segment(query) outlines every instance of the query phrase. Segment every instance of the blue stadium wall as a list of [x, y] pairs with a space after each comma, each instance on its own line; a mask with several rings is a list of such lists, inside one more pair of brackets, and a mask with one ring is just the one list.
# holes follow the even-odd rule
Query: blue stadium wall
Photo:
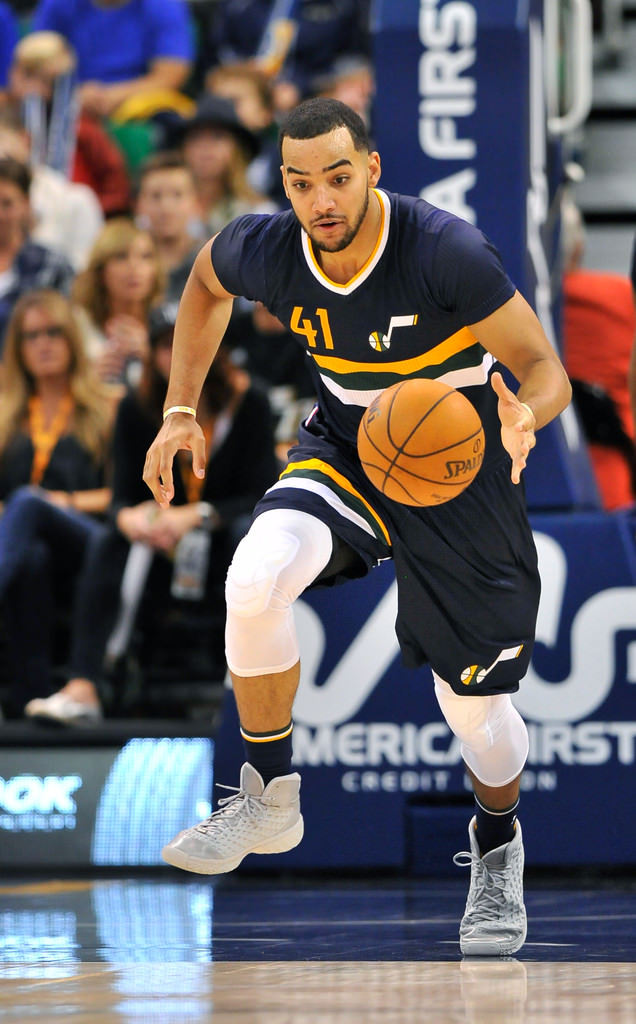
[[[521, 809], [528, 864], [535, 867], [633, 865], [636, 860], [636, 833], [624, 812], [634, 773], [636, 734], [636, 565], [634, 516], [601, 512], [575, 415], [570, 410], [541, 433], [526, 474], [531, 518], [539, 554], [543, 590], [532, 666], [515, 700], [528, 724], [531, 742]], [[497, 245], [513, 280], [537, 311], [555, 346], [560, 347], [558, 276], [555, 272], [558, 235], [558, 191], [562, 176], [560, 143], [546, 132], [542, 5], [540, 1], [382, 0], [374, 5], [377, 94], [373, 131], [383, 164], [382, 183], [389, 189], [422, 196], [475, 222]], [[302, 679], [295, 707], [294, 753], [301, 777], [306, 836], [298, 849], [277, 857], [248, 857], [243, 869], [393, 869], [425, 874], [452, 871], [451, 854], [465, 846], [471, 799], [458, 748], [435, 703], [429, 670], [407, 671], [401, 665], [394, 633], [395, 587], [391, 566], [385, 563], [365, 581], [304, 596], [295, 609], [302, 654]], [[88, 751], [86, 742], [38, 749], [4, 746], [0, 752], [0, 864], [5, 867], [58, 865], [159, 866], [161, 844], [209, 812], [213, 780], [235, 786], [243, 757], [233, 696], [228, 690], [217, 736], [135, 738]]]
[[[636, 569], [633, 516], [602, 513], [576, 417], [571, 409], [541, 432], [525, 475], [531, 517], [539, 554], [543, 588], [534, 659], [515, 702], [527, 721], [532, 740], [521, 809], [528, 864], [536, 866], [632, 864], [636, 861], [636, 829], [630, 828], [622, 812], [634, 772], [636, 728]], [[559, 189], [563, 178], [561, 142], [547, 133], [543, 1], [381, 0], [374, 8], [377, 85], [373, 130], [383, 167], [381, 183], [391, 190], [422, 196], [476, 223], [498, 247], [512, 279], [535, 309], [554, 345], [560, 349], [560, 300], [557, 256]], [[385, 564], [367, 580], [332, 592], [307, 594], [296, 608], [304, 667], [295, 710], [295, 759], [301, 773], [307, 835], [299, 848], [276, 862], [297, 867], [392, 867], [424, 872], [449, 870], [452, 851], [465, 847], [471, 800], [457, 743], [450, 735], [434, 700], [429, 671], [411, 672], [402, 669], [394, 637], [395, 597], [391, 567]], [[216, 749], [215, 777], [235, 779], [242, 756], [231, 695]], [[253, 868], [269, 858], [251, 858]]]

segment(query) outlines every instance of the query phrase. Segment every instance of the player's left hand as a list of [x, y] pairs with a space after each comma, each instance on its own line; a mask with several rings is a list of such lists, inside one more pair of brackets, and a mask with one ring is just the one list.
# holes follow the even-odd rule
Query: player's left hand
[[527, 456], [536, 443], [535, 430], [536, 421], [530, 410], [518, 400], [517, 396], [508, 388], [500, 372], [494, 372], [491, 378], [491, 384], [498, 397], [498, 413], [501, 424], [501, 435], [503, 446], [512, 458], [511, 478], [513, 483], [518, 485], [521, 477], [521, 473], [526, 466]]

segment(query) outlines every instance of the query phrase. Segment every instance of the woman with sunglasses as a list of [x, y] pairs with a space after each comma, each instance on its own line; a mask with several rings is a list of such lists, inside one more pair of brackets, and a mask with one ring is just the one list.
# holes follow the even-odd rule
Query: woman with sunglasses
[[0, 500], [3, 504], [0, 522], [0, 605], [5, 629], [12, 683], [10, 702], [16, 712], [31, 697], [50, 690], [52, 683], [52, 639], [56, 607], [69, 608], [74, 584], [89, 536], [101, 528], [100, 520], [110, 503], [110, 490], [107, 484], [107, 456], [115, 407], [112, 394], [98, 379], [85, 351], [84, 340], [69, 300], [57, 292], [43, 289], [25, 293], [17, 302], [8, 326], [2, 365], [0, 415]]
[[[172, 356], [172, 342], [177, 303], [157, 307], [149, 318], [150, 350], [139, 385], [123, 398], [118, 409], [113, 435], [113, 496], [108, 527], [90, 541], [78, 585], [65, 686], [47, 698], [32, 699], [25, 708], [25, 716], [68, 725], [84, 724], [101, 718], [103, 698], [130, 707], [131, 695], [112, 691], [112, 658], [126, 656], [132, 631], [157, 653], [170, 620], [201, 608], [224, 620], [223, 584], [235, 547], [249, 526], [252, 508], [263, 488], [275, 482], [279, 468], [275, 453], [271, 408], [267, 396], [222, 350], [207, 376], [202, 392], [199, 413], [206, 439], [207, 465], [205, 480], [194, 476], [190, 453], [181, 453], [175, 472], [176, 500], [169, 508], [160, 509], [142, 479], [146, 450], [162, 419]], [[124, 574], [136, 577], [134, 598], [128, 632], [114, 644]], [[207, 663], [224, 673], [223, 631], [204, 627], [200, 653]], [[151, 665], [142, 657], [142, 674]]]

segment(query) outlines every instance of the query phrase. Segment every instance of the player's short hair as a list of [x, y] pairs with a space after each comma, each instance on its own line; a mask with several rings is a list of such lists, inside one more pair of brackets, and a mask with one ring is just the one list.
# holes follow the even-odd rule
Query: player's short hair
[[369, 139], [367, 129], [362, 119], [352, 108], [334, 98], [316, 97], [301, 102], [288, 114], [281, 126], [279, 133], [279, 149], [282, 158], [282, 144], [285, 137], [296, 139], [310, 139], [327, 133], [339, 127], [346, 127], [350, 134], [356, 151], [369, 150]]

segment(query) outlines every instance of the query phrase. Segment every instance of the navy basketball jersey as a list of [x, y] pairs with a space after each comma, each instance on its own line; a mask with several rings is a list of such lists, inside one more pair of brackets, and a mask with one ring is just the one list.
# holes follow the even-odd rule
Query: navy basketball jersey
[[385, 387], [412, 377], [436, 378], [465, 392], [481, 416], [486, 435], [486, 462], [502, 455], [496, 396], [487, 382], [495, 358], [480, 345], [467, 326], [485, 318], [513, 296], [515, 288], [505, 272], [496, 249], [476, 227], [421, 200], [374, 189], [382, 214], [380, 232], [373, 252], [358, 274], [346, 284], [333, 282], [322, 270], [310, 239], [291, 210], [269, 216], [248, 215], [231, 222], [216, 238], [211, 255], [219, 281], [230, 293], [261, 301], [293, 332], [310, 357], [323, 421], [335, 443], [354, 445], [361, 414]]

